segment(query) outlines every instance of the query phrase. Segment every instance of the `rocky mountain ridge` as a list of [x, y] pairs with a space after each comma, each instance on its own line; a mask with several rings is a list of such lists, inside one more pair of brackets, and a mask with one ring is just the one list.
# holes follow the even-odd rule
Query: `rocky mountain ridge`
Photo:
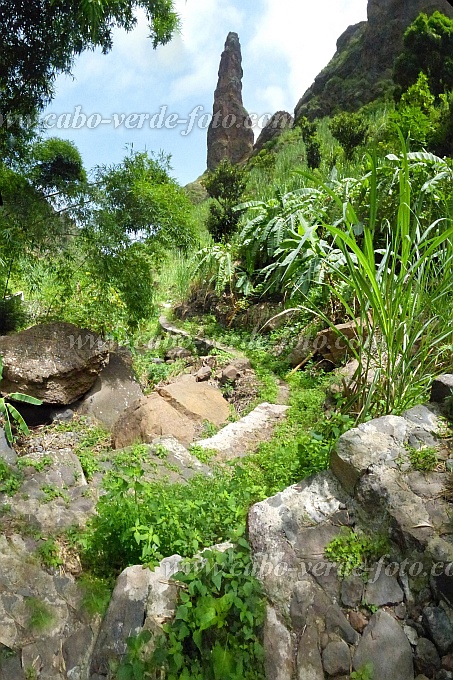
[[362, 106], [379, 98], [390, 97], [392, 89], [392, 70], [395, 59], [401, 51], [404, 31], [421, 12], [430, 14], [437, 10], [448, 16], [453, 18], [453, 8], [447, 0], [368, 0], [367, 21], [348, 27], [337, 41], [337, 50], [331, 61], [321, 72], [296, 105], [295, 112], [296, 121], [304, 115], [312, 119], [329, 115], [341, 110], [356, 110]]

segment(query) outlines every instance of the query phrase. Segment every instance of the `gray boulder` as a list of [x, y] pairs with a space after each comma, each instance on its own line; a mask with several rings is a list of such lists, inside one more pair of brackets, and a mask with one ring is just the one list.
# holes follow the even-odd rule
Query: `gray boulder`
[[0, 352], [3, 362], [3, 378], [0, 383], [0, 390], [4, 392], [22, 392], [51, 404], [71, 404], [82, 397], [93, 385], [99, 373], [108, 360], [108, 348], [98, 335], [87, 329], [81, 329], [69, 323], [56, 322], [35, 326], [13, 335], [0, 337]]
[[367, 664], [372, 666], [375, 678], [382, 680], [414, 680], [414, 672], [411, 646], [401, 627], [391, 615], [381, 610], [374, 614], [365, 630], [354, 655], [353, 664], [355, 670], [359, 670]]
[[122, 412], [143, 395], [142, 389], [133, 376], [130, 368], [118, 354], [110, 353], [109, 362], [102, 370], [91, 389], [77, 406], [77, 410], [80, 414], [94, 417], [108, 429], [112, 430], [115, 423]]

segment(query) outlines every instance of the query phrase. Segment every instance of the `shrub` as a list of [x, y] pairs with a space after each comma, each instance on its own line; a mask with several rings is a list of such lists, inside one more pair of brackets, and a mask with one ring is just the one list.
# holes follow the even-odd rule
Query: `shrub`
[[216, 201], [210, 205], [210, 212], [207, 221], [207, 228], [216, 242], [228, 240], [236, 229], [241, 215], [240, 211], [235, 210], [235, 206], [241, 201], [246, 187], [246, 169], [238, 165], [233, 165], [228, 161], [224, 159], [213, 172], [209, 172], [202, 182], [210, 197]]
[[356, 148], [365, 144], [369, 133], [369, 125], [366, 119], [360, 113], [355, 113], [343, 112], [333, 117], [329, 124], [332, 134], [338, 141], [343, 148], [347, 159], [350, 160], [352, 157]]

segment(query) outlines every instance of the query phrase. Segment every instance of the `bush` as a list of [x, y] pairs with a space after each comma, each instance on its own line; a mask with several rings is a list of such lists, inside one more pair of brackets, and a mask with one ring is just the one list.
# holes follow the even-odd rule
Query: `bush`
[[332, 134], [338, 141], [343, 148], [347, 159], [350, 160], [352, 157], [356, 148], [365, 144], [369, 133], [369, 125], [365, 118], [360, 113], [355, 113], [343, 112], [333, 117], [329, 124]]
[[213, 172], [208, 173], [203, 182], [209, 196], [216, 201], [210, 205], [210, 211], [207, 222], [207, 227], [214, 240], [218, 242], [228, 240], [237, 228], [242, 212], [235, 210], [236, 205], [241, 202], [246, 186], [246, 169], [238, 165], [233, 165], [228, 161], [224, 159]]

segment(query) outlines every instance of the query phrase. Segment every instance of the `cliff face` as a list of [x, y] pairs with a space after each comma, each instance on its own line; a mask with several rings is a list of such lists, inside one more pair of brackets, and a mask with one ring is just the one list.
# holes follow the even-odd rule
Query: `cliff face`
[[447, 0], [369, 0], [367, 12], [368, 21], [351, 26], [341, 35], [337, 42], [337, 51], [330, 62], [317, 77], [298, 103], [295, 110], [296, 120], [305, 115], [312, 119], [331, 114], [338, 110], [353, 110], [386, 94], [392, 87], [392, 72], [394, 61], [402, 49], [404, 30], [422, 12], [429, 14], [437, 10], [448, 16], [453, 18], [453, 8]]
[[221, 161], [226, 159], [233, 163], [238, 163], [245, 159], [251, 152], [254, 144], [254, 136], [249, 116], [243, 105], [242, 98], [242, 79], [243, 75], [241, 49], [237, 33], [229, 33], [225, 45], [225, 49], [221, 57], [218, 84], [214, 95], [213, 118], [208, 130], [207, 141], [208, 145], [207, 162], [208, 170], [214, 170]]

